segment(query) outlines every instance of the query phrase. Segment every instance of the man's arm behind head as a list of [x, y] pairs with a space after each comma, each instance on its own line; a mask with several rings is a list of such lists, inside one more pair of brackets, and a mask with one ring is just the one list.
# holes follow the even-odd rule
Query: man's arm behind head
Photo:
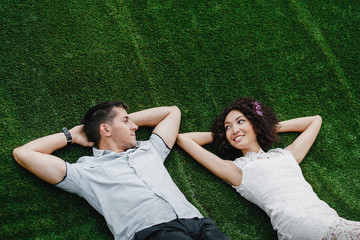
[[[66, 175], [66, 163], [60, 158], [51, 154], [55, 151], [66, 146], [67, 144], [67, 139], [64, 133], [57, 133], [55, 134], [49, 135], [32, 141], [24, 145], [13, 150], [13, 155], [16, 161], [23, 167], [41, 179], [51, 184], [56, 184], [63, 180]], [[89, 148], [95, 144], [87, 141], [87, 137], [83, 131], [83, 125], [78, 126], [74, 127], [69, 131], [72, 137], [72, 142]]]
[[176, 106], [171, 106], [169, 107], [160, 107], [152, 108], [133, 113], [130, 114], [130, 117], [134, 123], [138, 125], [139, 127], [144, 126], [154, 127], [153, 133], [155, 133], [161, 137], [164, 141], [167, 146], [171, 149], [173, 146], [177, 137], [180, 125], [181, 115], [180, 109]]

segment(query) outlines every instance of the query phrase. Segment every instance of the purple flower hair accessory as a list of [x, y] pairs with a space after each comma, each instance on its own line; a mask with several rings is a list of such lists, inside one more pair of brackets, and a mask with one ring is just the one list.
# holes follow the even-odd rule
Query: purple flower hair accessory
[[261, 111], [262, 109], [259, 102], [257, 101], [256, 100], [253, 104], [254, 111], [260, 116], [263, 116], [263, 112]]

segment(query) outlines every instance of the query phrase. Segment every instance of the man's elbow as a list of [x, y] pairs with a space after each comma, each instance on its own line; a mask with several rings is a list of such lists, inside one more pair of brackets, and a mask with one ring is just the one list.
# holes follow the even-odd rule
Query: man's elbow
[[175, 114], [179, 114], [177, 115], [181, 116], [181, 111], [178, 106], [174, 105], [175, 106], [171, 106], [171, 111]]
[[314, 116], [315, 120], [315, 121], [319, 122], [321, 125], [322, 121], [322, 117], [320, 115], [316, 115]]
[[174, 117], [180, 121], [181, 119], [181, 110], [175, 105], [173, 106], [168, 107], [170, 108], [170, 114], [173, 118]]
[[15, 148], [14, 150], [13, 148], [13, 156], [16, 161], [18, 161], [20, 152], [19, 148]]
[[13, 150], [13, 156], [14, 158], [17, 162], [19, 164], [22, 166], [24, 165], [24, 157], [26, 154], [23, 148], [22, 147], [18, 147]]

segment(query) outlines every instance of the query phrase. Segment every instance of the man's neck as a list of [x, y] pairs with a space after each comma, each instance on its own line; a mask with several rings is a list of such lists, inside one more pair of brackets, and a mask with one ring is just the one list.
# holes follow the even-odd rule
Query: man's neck
[[98, 148], [99, 150], [110, 151], [118, 153], [120, 153], [124, 152], [128, 149], [119, 148], [121, 147], [117, 146], [114, 144], [99, 143]]

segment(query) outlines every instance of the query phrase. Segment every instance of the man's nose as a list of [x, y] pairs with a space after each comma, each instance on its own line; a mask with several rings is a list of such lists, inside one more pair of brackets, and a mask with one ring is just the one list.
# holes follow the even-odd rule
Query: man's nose
[[134, 123], [132, 122], [131, 130], [132, 129], [133, 130], [137, 130], [138, 128], [138, 126]]

